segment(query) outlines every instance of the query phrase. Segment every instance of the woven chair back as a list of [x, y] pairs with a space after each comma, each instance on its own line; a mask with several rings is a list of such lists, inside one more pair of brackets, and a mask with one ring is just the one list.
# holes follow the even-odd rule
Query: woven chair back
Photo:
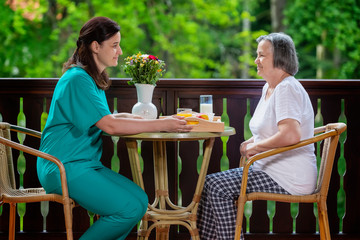
[[[334, 160], [335, 150], [336, 152], [339, 136], [340, 135], [336, 135], [331, 137], [330, 137], [323, 140], [322, 145], [321, 160], [319, 169], [317, 185], [315, 190], [314, 193], [317, 193], [322, 192], [322, 193], [327, 195], [332, 171]], [[327, 125], [325, 131], [326, 132], [327, 132], [337, 125], [331, 126], [333, 125]]]
[[[15, 187], [15, 178], [13, 161], [11, 148], [2, 144], [0, 144], [0, 194], [8, 193], [12, 191]], [[0, 136], [3, 137], [7, 139], [11, 139], [10, 134], [10, 125], [6, 123], [1, 123], [0, 121]]]

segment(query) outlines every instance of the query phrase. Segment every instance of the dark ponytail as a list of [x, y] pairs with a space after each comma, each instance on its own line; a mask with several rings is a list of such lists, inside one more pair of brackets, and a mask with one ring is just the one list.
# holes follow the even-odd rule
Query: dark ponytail
[[90, 45], [93, 41], [97, 41], [100, 45], [104, 41], [110, 38], [120, 31], [120, 27], [117, 23], [110, 19], [106, 17], [95, 17], [86, 22], [80, 31], [79, 37], [76, 43], [77, 47], [73, 54], [68, 61], [64, 63], [63, 68], [63, 72], [74, 66], [79, 66], [83, 68], [92, 77], [99, 88], [105, 90], [109, 88], [111, 84], [109, 77], [106, 71], [100, 72], [99, 71], [93, 57]]

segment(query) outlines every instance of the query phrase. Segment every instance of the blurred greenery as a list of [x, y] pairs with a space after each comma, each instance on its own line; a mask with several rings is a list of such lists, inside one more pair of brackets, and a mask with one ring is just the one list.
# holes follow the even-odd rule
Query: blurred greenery
[[[322, 70], [322, 73], [317, 72], [318, 78], [338, 78], [342, 79], [351, 78], [359, 78], [360, 62], [360, 5], [358, 0], [344, 0], [340, 1], [326, 0], [319, 1], [305, 0], [292, 0], [285, 12], [285, 24], [289, 26], [287, 31], [294, 39], [300, 57], [301, 69], [301, 74], [307, 75], [309, 73], [314, 72], [315, 69]], [[321, 53], [323, 47], [325, 51]]]
[[[272, 32], [270, 6], [278, 1], [262, 0], [141, 0], [134, 1], [126, 0], [34, 0], [30, 1], [20, 0], [2, 1], [0, 8], [0, 38], [2, 43], [0, 47], [0, 77], [59, 77], [62, 73], [62, 65], [73, 53], [80, 28], [90, 18], [96, 16], [106, 16], [118, 22], [121, 27], [123, 58], [139, 51], [155, 55], [167, 62], [166, 78], [238, 78], [245, 76], [257, 78], [254, 63], [257, 36]], [[300, 71], [297, 78], [359, 78], [360, 72], [360, 7], [355, 0], [332, 1], [288, 0], [284, 6], [283, 31], [291, 35], [297, 46], [300, 62]], [[111, 77], [128, 77], [120, 67], [108, 69]], [[316, 49], [324, 49], [320, 54]], [[123, 64], [123, 59], [118, 63]]]

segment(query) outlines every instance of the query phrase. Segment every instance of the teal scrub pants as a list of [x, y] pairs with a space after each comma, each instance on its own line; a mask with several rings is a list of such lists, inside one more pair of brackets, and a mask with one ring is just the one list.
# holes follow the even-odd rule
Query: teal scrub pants
[[[102, 166], [103, 167], [91, 168], [83, 174], [68, 182], [69, 196], [81, 206], [94, 213], [101, 216], [82, 236], [79, 240], [120, 240], [125, 239], [134, 226], [139, 222], [147, 210], [148, 198], [146, 194], [140, 187], [130, 180], [106, 167]], [[60, 194], [62, 193], [60, 186], [54, 192]]]

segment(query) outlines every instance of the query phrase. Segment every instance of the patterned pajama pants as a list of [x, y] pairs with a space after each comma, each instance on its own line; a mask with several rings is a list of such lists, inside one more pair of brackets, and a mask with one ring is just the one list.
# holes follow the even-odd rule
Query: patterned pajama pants
[[[201, 240], [211, 240], [220, 239], [229, 240], [234, 239], [236, 222], [236, 211], [235, 202], [239, 196], [243, 170], [242, 167], [212, 174], [207, 176], [199, 205], [197, 217], [197, 227], [198, 225]], [[289, 194], [287, 191], [280, 186], [269, 176], [265, 172], [259, 171], [254, 171], [250, 167], [248, 177], [247, 192], [265, 192]], [[241, 239], [244, 239], [243, 234], [241, 234]]]

